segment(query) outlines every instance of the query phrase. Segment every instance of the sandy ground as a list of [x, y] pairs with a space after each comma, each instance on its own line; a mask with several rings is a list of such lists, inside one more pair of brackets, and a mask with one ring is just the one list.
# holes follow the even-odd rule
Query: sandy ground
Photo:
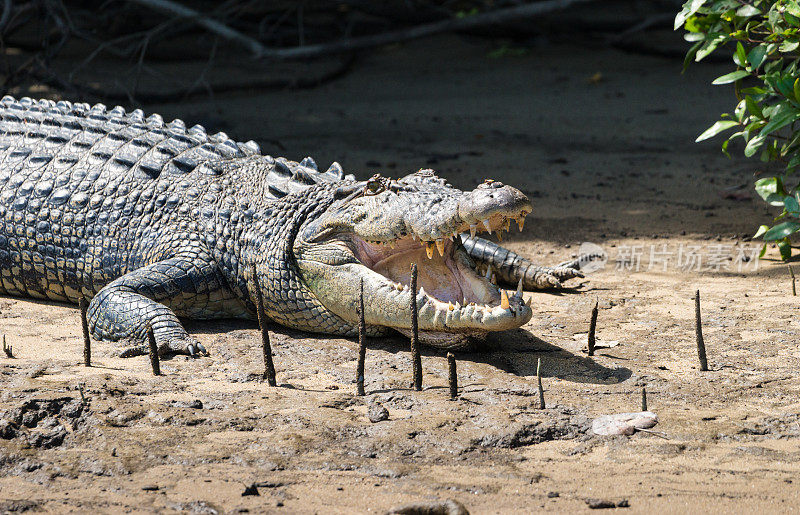
[[[175, 358], [162, 362], [163, 378], [150, 375], [147, 358], [115, 359], [112, 344], [95, 343], [93, 368], [83, 368], [79, 316], [73, 307], [20, 299], [0, 298], [0, 327], [16, 358], [0, 358], [0, 411], [23, 422], [20, 430], [0, 420], [0, 512], [34, 510], [54, 512], [256, 512], [327, 513], [380, 512], [411, 502], [456, 499], [476, 513], [588, 510], [587, 499], [628, 500], [629, 512], [778, 512], [796, 510], [800, 485], [799, 323], [787, 271], [772, 249], [758, 267], [738, 259], [757, 246], [744, 237], [771, 217], [749, 188], [759, 163], [723, 158], [716, 143], [693, 144], [694, 137], [731, 105], [731, 91], [709, 85], [728, 65], [698, 65], [682, 76], [678, 60], [627, 54], [587, 42], [582, 45], [539, 44], [522, 56], [488, 57], [499, 43], [453, 36], [384, 49], [357, 62], [350, 74], [316, 89], [220, 96], [215, 99], [149, 107], [168, 116], [203, 122], [240, 139], [256, 139], [265, 150], [297, 159], [311, 153], [321, 164], [336, 160], [361, 177], [380, 170], [392, 176], [431, 166], [460, 187], [470, 187], [490, 176], [516, 186], [530, 195], [536, 207], [523, 232], [512, 236], [508, 246], [547, 264], [568, 259], [585, 240], [601, 245], [611, 257], [607, 267], [562, 293], [532, 293], [536, 315], [522, 330], [492, 336], [479, 352], [458, 355], [461, 399], [448, 400], [446, 358], [431, 349], [423, 354], [424, 391], [412, 391], [406, 339], [371, 339], [367, 360], [366, 398], [353, 396], [357, 345], [349, 339], [315, 337], [276, 328], [273, 341], [279, 388], [263, 384], [258, 329], [250, 322], [189, 323], [188, 327], [213, 354], [204, 359]], [[642, 386], [663, 435], [592, 436], [591, 419], [604, 414], [640, 410]], [[694, 341], [694, 290], [702, 291], [705, 336], [711, 371], [699, 372]], [[582, 349], [594, 300], [600, 301], [598, 339], [613, 346], [589, 358]], [[536, 364], [541, 357], [547, 409], [537, 409]], [[388, 409], [389, 419], [372, 424], [366, 414], [375, 403]], [[246, 486], [255, 484], [259, 496], [242, 496]], [[691, 250], [702, 257], [701, 264], [685, 261]]]

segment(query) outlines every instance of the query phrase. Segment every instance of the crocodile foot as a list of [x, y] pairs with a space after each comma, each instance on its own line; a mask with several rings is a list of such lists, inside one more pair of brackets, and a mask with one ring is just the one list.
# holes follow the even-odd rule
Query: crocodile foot
[[[159, 344], [158, 351], [160, 356], [182, 354], [195, 358], [203, 356], [209, 356], [210, 354], [204, 346], [196, 340], [191, 338], [172, 338]], [[126, 358], [145, 355], [149, 354], [149, 345], [144, 345], [138, 342], [136, 342], [115, 353], [117, 357]]]
[[571, 266], [571, 262], [557, 265], [553, 267], [538, 267], [532, 277], [526, 276], [525, 281], [525, 289], [534, 289], [538, 290], [545, 289], [559, 289], [563, 287], [562, 282], [574, 278], [583, 278], [584, 274], [579, 271], [576, 266]]

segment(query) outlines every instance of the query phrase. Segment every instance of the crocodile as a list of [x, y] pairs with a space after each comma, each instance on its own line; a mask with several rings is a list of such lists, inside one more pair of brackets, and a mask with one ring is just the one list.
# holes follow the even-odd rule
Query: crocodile
[[[357, 304], [363, 283], [367, 335], [376, 336], [394, 330], [409, 334], [412, 294], [417, 305], [421, 342], [442, 348], [458, 348], [489, 332], [519, 328], [533, 317], [530, 302], [523, 302], [523, 289], [559, 288], [564, 281], [582, 275], [570, 266], [541, 267], [477, 234], [502, 235], [516, 219], [520, 230], [533, 205], [521, 191], [490, 179], [470, 191], [461, 191], [426, 169], [395, 180], [379, 175], [359, 181], [335, 162], [322, 172], [310, 156], [298, 162], [264, 155], [255, 142], [236, 142], [221, 132], [211, 135], [200, 124], [188, 128], [180, 118], [167, 123], [158, 115], [117, 107], [4, 96], [0, 102], [0, 294], [75, 303], [89, 300], [87, 315], [91, 335], [97, 340], [124, 342], [123, 357], [147, 353], [147, 332], [152, 329], [160, 353], [208, 354], [207, 350], [185, 330], [179, 319], [256, 318], [255, 287], [259, 285], [269, 322], [304, 331], [350, 336], [358, 332]], [[410, 264], [417, 263], [419, 291], [410, 291]]]

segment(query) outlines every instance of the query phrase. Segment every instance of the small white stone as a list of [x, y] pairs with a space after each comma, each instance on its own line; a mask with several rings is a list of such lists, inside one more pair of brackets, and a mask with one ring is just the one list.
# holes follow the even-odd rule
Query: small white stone
[[593, 420], [592, 427], [593, 433], [597, 435], [631, 435], [638, 429], [648, 429], [654, 427], [658, 422], [658, 418], [655, 413], [648, 411], [642, 412], [624, 413], [608, 415], [604, 415]]

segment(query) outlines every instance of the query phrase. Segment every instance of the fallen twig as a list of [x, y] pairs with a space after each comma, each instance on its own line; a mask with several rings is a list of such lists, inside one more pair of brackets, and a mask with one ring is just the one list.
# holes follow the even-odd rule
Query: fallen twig
[[168, 0], [127, 0], [131, 2], [193, 21], [197, 25], [201, 26], [210, 32], [230, 41], [234, 42], [244, 47], [248, 50], [257, 58], [265, 56], [272, 51], [256, 40], [222, 23], [207, 17], [195, 10], [175, 2]]
[[647, 395], [646, 388], [642, 386], [641, 399], [641, 411], [646, 412], [644, 411], [648, 411], [647, 402]]
[[649, 433], [664, 439], [669, 439], [668, 435], [665, 432], [655, 431], [648, 429], [640, 428], [636, 427], [634, 431]]
[[788, 268], [791, 275], [792, 281], [792, 295], [794, 296], [798, 295], [796, 293], [796, 280], [795, 275], [793, 271], [792, 265], [788, 265]]
[[128, 1], [187, 18], [215, 34], [243, 46], [257, 58], [279, 60], [300, 59], [353, 51], [416, 39], [441, 33], [475, 28], [542, 15], [567, 8], [574, 4], [589, 2], [594, 0], [547, 0], [494, 10], [469, 16], [448, 18], [444, 20], [374, 35], [345, 39], [331, 43], [324, 43], [287, 48], [270, 48], [251, 38], [221, 23], [204, 16], [199, 12], [169, 0], [128, 0]]

